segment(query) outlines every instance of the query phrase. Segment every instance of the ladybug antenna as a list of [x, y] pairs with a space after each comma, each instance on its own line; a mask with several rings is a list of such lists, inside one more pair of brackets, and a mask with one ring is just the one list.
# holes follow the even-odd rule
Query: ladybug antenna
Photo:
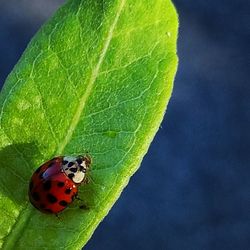
[[84, 157], [85, 162], [87, 167], [89, 167], [92, 163], [92, 159], [87, 153]]

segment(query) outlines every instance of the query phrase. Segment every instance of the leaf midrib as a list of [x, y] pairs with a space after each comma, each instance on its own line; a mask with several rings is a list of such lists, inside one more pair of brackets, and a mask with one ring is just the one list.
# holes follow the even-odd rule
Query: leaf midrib
[[69, 127], [66, 135], [63, 141], [58, 147], [56, 154], [58, 155], [62, 154], [65, 148], [71, 139], [74, 132], [80, 120], [81, 114], [82, 114], [87, 102], [93, 88], [102, 64], [109, 47], [110, 43], [112, 39], [115, 27], [121, 14], [123, 8], [125, 4], [126, 0], [121, 0], [119, 7], [118, 5], [118, 10], [114, 20], [110, 28], [102, 50], [98, 61], [91, 74], [91, 76], [89, 82], [88, 82], [86, 90], [81, 98], [73, 117]]
[[[118, 9], [115, 17], [113, 22], [110, 27], [107, 37], [104, 41], [104, 45], [102, 50], [98, 61], [96, 65], [92, 71], [91, 76], [89, 81], [85, 92], [80, 99], [79, 104], [70, 123], [67, 134], [64, 139], [62, 143], [58, 145], [58, 148], [56, 154], [62, 154], [65, 148], [70, 141], [72, 137], [73, 133], [77, 126], [80, 120], [81, 115], [85, 107], [99, 73], [102, 64], [109, 47], [111, 41], [113, 36], [114, 31], [118, 21], [127, 0], [121, 0], [120, 5], [118, 5]], [[17, 218], [15, 223], [12, 227], [10, 232], [6, 235], [5, 240], [2, 246], [4, 250], [5, 249], [11, 249], [20, 238], [23, 231], [28, 222], [35, 210], [27, 203], [25, 207], [21, 210]]]

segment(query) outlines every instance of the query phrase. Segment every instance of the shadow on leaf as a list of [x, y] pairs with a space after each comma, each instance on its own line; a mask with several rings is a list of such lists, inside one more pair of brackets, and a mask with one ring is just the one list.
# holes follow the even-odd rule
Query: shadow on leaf
[[13, 202], [23, 205], [28, 199], [28, 189], [29, 181], [33, 171], [37, 166], [35, 165], [35, 161], [38, 157], [42, 157], [37, 147], [34, 142], [31, 143], [17, 144], [13, 144], [8, 146], [4, 148], [0, 151], [0, 193], [4, 196], [8, 196]]

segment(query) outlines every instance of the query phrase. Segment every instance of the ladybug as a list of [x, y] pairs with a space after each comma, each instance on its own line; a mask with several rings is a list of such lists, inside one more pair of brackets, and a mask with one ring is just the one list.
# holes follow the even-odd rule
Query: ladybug
[[29, 199], [33, 206], [42, 212], [47, 213], [52, 213], [56, 214], [62, 211], [71, 203], [72, 203], [77, 196], [78, 192], [78, 186], [83, 183], [87, 183], [87, 178], [86, 174], [89, 169], [91, 163], [91, 159], [88, 155], [86, 156], [59, 156], [52, 159], [46, 162], [39, 167], [33, 174], [30, 181], [29, 188]]

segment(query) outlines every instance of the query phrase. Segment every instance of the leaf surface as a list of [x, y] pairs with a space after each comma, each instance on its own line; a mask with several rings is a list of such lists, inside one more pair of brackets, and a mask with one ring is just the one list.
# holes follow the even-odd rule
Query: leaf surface
[[[88, 240], [97, 226], [108, 212], [133, 174], [139, 166], [163, 118], [167, 103], [171, 94], [173, 81], [177, 66], [176, 45], [178, 21], [175, 9], [169, 0], [143, 1], [119, 0], [70, 0], [41, 28], [32, 40], [12, 72], [7, 79], [0, 96], [0, 215], [0, 245], [2, 249], [80, 249]], [[40, 213], [29, 204], [27, 192], [29, 180], [33, 172], [40, 164], [56, 155], [70, 155], [81, 154], [88, 151], [94, 161], [90, 174], [90, 184], [80, 187], [80, 196], [89, 209], [80, 211], [76, 202], [60, 214], [60, 220], [54, 216]]]

